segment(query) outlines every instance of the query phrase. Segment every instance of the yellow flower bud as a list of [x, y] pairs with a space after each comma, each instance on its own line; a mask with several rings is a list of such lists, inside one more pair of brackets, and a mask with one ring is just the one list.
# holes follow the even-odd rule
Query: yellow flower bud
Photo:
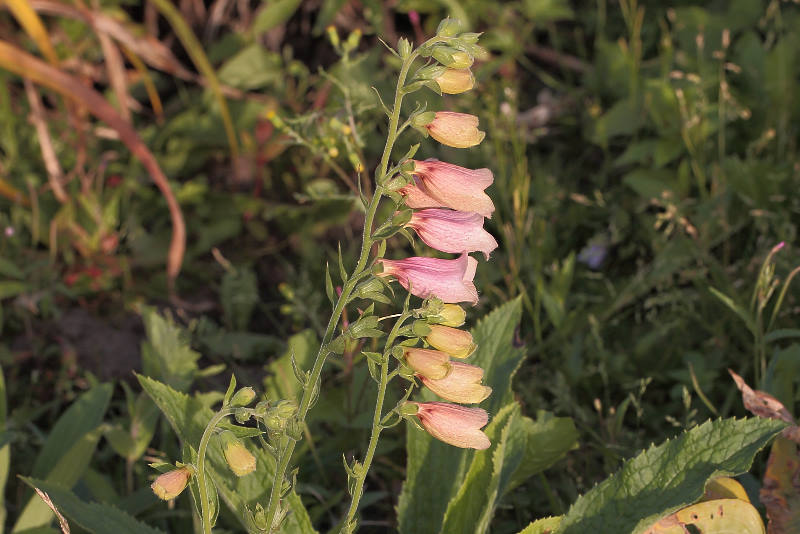
[[458, 327], [464, 324], [466, 316], [466, 311], [460, 306], [456, 304], [443, 304], [442, 308], [439, 312], [440, 319], [439, 324], [451, 327]]
[[175, 498], [185, 489], [192, 474], [192, 470], [188, 467], [181, 467], [159, 475], [151, 485], [151, 488], [157, 497], [163, 500], [170, 500]]
[[434, 79], [439, 86], [442, 93], [449, 94], [459, 94], [468, 91], [474, 87], [475, 80], [472, 72], [468, 69], [455, 69], [449, 68], [439, 76]]
[[478, 347], [473, 341], [472, 335], [469, 332], [441, 325], [430, 325], [431, 332], [426, 337], [426, 341], [432, 346], [437, 349], [447, 353], [452, 357], [462, 359], [470, 355]]
[[256, 470], [256, 460], [252, 453], [244, 446], [244, 444], [229, 431], [225, 431], [221, 436], [224, 444], [223, 449], [223, 453], [227, 463], [231, 470], [239, 477], [247, 475]]

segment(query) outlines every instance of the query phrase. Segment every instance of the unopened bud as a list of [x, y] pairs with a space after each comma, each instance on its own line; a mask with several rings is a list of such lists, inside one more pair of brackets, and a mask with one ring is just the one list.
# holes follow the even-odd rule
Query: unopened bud
[[443, 304], [441, 309], [438, 314], [440, 318], [439, 324], [451, 327], [458, 327], [464, 324], [466, 316], [466, 311], [460, 306], [456, 304]]
[[278, 416], [284, 419], [287, 419], [294, 416], [297, 410], [297, 405], [294, 401], [290, 400], [280, 400], [275, 406], [275, 411]]
[[475, 80], [472, 72], [468, 69], [458, 69], [448, 68], [439, 76], [434, 78], [442, 93], [449, 94], [459, 94], [471, 90], [474, 86]]
[[447, 47], [436, 47], [433, 51], [432, 56], [440, 63], [447, 67], [454, 69], [465, 69], [470, 67], [474, 61], [473, 56], [466, 52], [457, 50]]
[[442, 20], [437, 28], [436, 35], [444, 37], [451, 37], [457, 35], [461, 28], [461, 24], [459, 20], [451, 18], [447, 18]]
[[185, 489], [192, 474], [192, 470], [188, 467], [184, 466], [159, 475], [151, 485], [151, 488], [157, 497], [163, 500], [170, 500], [175, 498]]
[[233, 396], [230, 401], [230, 405], [236, 407], [243, 407], [248, 405], [255, 399], [256, 395], [255, 390], [251, 387], [245, 387], [238, 390]]
[[227, 463], [231, 470], [239, 477], [247, 475], [256, 470], [256, 460], [254, 456], [245, 446], [231, 431], [225, 431], [220, 435], [223, 442], [223, 452]]
[[397, 409], [398, 413], [402, 416], [411, 416], [416, 415], [418, 411], [418, 407], [416, 403], [412, 402], [406, 402]]

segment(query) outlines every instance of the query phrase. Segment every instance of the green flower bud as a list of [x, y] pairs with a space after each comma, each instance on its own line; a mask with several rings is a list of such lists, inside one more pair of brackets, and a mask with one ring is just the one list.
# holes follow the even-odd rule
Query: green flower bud
[[444, 18], [440, 23], [437, 28], [436, 35], [444, 37], [450, 37], [454, 36], [458, 34], [461, 28], [461, 24], [459, 20], [450, 18]]
[[251, 387], [245, 387], [238, 390], [233, 396], [230, 402], [230, 405], [236, 407], [243, 407], [248, 405], [255, 399], [256, 395], [255, 390]]
[[440, 47], [442, 46], [434, 48], [432, 55], [436, 60], [445, 66], [454, 69], [467, 69], [472, 65], [474, 61], [473, 57], [469, 53], [448, 47]]

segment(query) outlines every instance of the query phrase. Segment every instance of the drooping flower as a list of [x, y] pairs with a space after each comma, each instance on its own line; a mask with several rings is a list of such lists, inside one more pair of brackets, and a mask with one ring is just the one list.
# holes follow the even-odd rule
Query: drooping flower
[[452, 357], [463, 359], [473, 353], [477, 346], [473, 341], [472, 335], [466, 331], [441, 325], [431, 324], [429, 333], [425, 338], [428, 343], [436, 349], [440, 350], [447, 353]]
[[229, 431], [224, 431], [221, 436], [223, 441], [223, 454], [228, 465], [235, 475], [240, 477], [252, 473], [256, 468], [256, 458], [234, 434]]
[[420, 378], [426, 387], [427, 387], [437, 395], [449, 401], [466, 404], [473, 404], [482, 402], [491, 394], [492, 388], [481, 384], [484, 372], [482, 368], [460, 362], [450, 362], [451, 370], [446, 376], [440, 379], [435, 379], [421, 375]]
[[425, 126], [432, 137], [441, 143], [456, 148], [468, 148], [478, 144], [485, 138], [485, 132], [478, 130], [479, 119], [475, 115], [454, 112], [440, 111], [435, 113], [435, 118]]
[[483, 227], [484, 217], [478, 213], [431, 208], [415, 211], [407, 225], [414, 228], [419, 237], [430, 247], [445, 252], [456, 253], [482, 251], [487, 261], [490, 254], [498, 245], [496, 241]]
[[414, 168], [411, 172], [415, 178], [415, 184], [406, 186], [398, 191], [405, 196], [405, 202], [408, 207], [417, 209], [422, 208], [446, 207], [456, 210], [477, 213], [490, 219], [495, 208], [491, 198], [483, 191], [494, 182], [492, 172], [485, 168], [474, 170], [435, 160], [414, 161]]
[[459, 94], [471, 90], [474, 86], [475, 80], [472, 72], [468, 69], [457, 69], [447, 68], [442, 74], [435, 78], [435, 80], [439, 87], [442, 93], [449, 94]]
[[157, 477], [150, 487], [157, 497], [163, 500], [170, 500], [175, 498], [185, 489], [192, 474], [192, 470], [188, 467], [182, 467], [163, 473]]
[[486, 411], [479, 408], [470, 408], [448, 403], [436, 402], [416, 402], [417, 410], [416, 415], [425, 430], [435, 438], [454, 446], [464, 448], [471, 448], [480, 450], [487, 449], [491, 444], [490, 440], [480, 429], [488, 423], [488, 415]]
[[451, 369], [450, 357], [447, 353], [435, 350], [416, 348], [404, 348], [404, 357], [407, 365], [413, 369], [416, 373], [424, 377], [435, 379], [442, 379], [447, 376]]
[[402, 286], [416, 296], [422, 298], [437, 297], [446, 303], [470, 302], [475, 305], [479, 299], [473, 280], [477, 265], [477, 260], [463, 253], [460, 258], [452, 260], [422, 257], [413, 257], [401, 260], [390, 260], [382, 259], [378, 260], [383, 266], [383, 276], [394, 276]]

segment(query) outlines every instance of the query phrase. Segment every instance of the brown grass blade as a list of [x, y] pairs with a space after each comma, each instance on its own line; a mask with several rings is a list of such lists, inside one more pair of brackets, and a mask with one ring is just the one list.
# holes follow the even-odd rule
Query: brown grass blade
[[62, 184], [64, 175], [54, 149], [51, 137], [46, 122], [40, 98], [32, 83], [26, 78], [24, 82], [26, 94], [31, 110], [31, 119], [36, 130], [39, 141], [40, 147], [48, 176], [48, 180], [54, 195], [61, 204], [69, 202], [69, 198]]
[[121, 53], [107, 33], [100, 31], [95, 28], [97, 37], [100, 42], [107, 69], [109, 80], [117, 100], [120, 113], [125, 120], [131, 122], [131, 115], [129, 105], [129, 97], [126, 80], [126, 72], [123, 59]]
[[174, 281], [180, 270], [185, 250], [186, 232], [184, 220], [179, 206], [167, 180], [154, 157], [133, 128], [99, 93], [84, 86], [79, 80], [6, 42], [0, 40], [0, 66], [12, 72], [79, 102], [92, 114], [116, 131], [129, 150], [140, 160], [167, 201], [173, 226], [172, 238], [167, 259], [167, 272], [171, 291], [174, 287]]

